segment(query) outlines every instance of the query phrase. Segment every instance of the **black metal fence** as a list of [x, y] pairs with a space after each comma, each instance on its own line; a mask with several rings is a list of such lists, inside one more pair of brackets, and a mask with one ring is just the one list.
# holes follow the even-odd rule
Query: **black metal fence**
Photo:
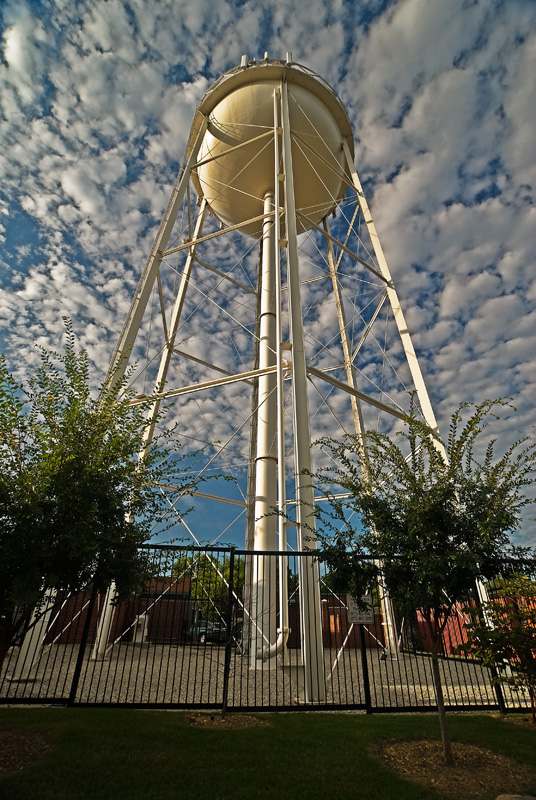
[[[231, 710], [358, 709], [373, 712], [435, 709], [435, 696], [425, 621], [417, 610], [411, 619], [400, 618], [378, 586], [372, 587], [366, 606], [352, 604], [351, 599], [330, 589], [326, 570], [312, 553], [256, 553], [225, 548], [200, 548], [152, 547], [152, 576], [140, 593], [120, 605], [113, 602], [113, 586], [105, 597], [90, 589], [72, 594], [50, 591], [5, 661], [0, 674], [0, 704], [49, 703], [76, 705], [223, 708]], [[491, 671], [476, 660], [456, 656], [456, 646], [465, 640], [466, 611], [460, 606], [445, 628], [441, 666], [446, 704], [451, 710], [528, 709], [529, 697], [525, 690], [493, 685]]]

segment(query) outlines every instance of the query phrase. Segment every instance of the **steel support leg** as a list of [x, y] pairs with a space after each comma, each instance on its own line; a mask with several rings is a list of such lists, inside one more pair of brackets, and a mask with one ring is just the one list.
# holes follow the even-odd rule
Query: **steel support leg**
[[113, 617], [114, 607], [113, 603], [116, 593], [116, 589], [115, 582], [112, 582], [105, 595], [102, 612], [100, 616], [96, 637], [91, 656], [91, 660], [104, 660], [108, 643]]
[[42, 606], [40, 605], [34, 609], [29, 628], [24, 637], [21, 646], [20, 652], [13, 671], [12, 680], [29, 680], [31, 671], [38, 661], [40, 656], [42, 647], [48, 628], [52, 612], [55, 606], [56, 593], [56, 589], [48, 589], [44, 596]]
[[[295, 451], [296, 511], [299, 549], [317, 550], [315, 531], [314, 494], [310, 475], [312, 469], [310, 428], [300, 283], [294, 186], [291, 149], [291, 135], [287, 86], [283, 81], [281, 87], [286, 232], [287, 238], [287, 277], [289, 296], [290, 332], [292, 351], [294, 445]], [[313, 556], [300, 559], [300, 611], [301, 645], [305, 702], [322, 702], [325, 698], [325, 684], [322, 635], [319, 569], [318, 562]]]

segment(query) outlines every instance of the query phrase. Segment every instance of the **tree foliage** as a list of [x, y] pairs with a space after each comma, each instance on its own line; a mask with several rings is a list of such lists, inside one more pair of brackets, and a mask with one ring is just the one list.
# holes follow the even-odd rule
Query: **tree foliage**
[[464, 626], [469, 640], [458, 647], [458, 651], [481, 659], [486, 666], [493, 667], [496, 672], [496, 682], [508, 684], [515, 687], [525, 687], [529, 693], [532, 722], [536, 723], [536, 583], [523, 575], [517, 574], [504, 581], [499, 592], [499, 596], [484, 603], [482, 608], [470, 607], [464, 610], [470, 614], [471, 621]]
[[173, 575], [190, 578], [191, 596], [196, 602], [200, 618], [221, 622], [225, 622], [229, 608], [229, 586], [232, 581], [233, 597], [233, 603], [242, 598], [245, 575], [245, 562], [243, 558], [234, 559], [232, 580], [231, 579], [231, 555], [226, 553], [221, 559], [217, 552], [195, 552], [182, 554], [175, 562], [172, 571]]
[[172, 458], [165, 439], [159, 441], [140, 459], [147, 422], [147, 408], [131, 405], [132, 394], [125, 390], [126, 379], [104, 387], [96, 398], [90, 390], [88, 358], [85, 350], [77, 351], [71, 324], [66, 319], [66, 346], [63, 354], [41, 350], [41, 363], [26, 387], [18, 385], [9, 372], [5, 358], [0, 356], [0, 656], [4, 655], [18, 632], [13, 620], [24, 620], [48, 588], [76, 590], [91, 582], [100, 592], [114, 579], [120, 597], [124, 597], [144, 582], [147, 564], [138, 548], [150, 539], [153, 523], [167, 505], [158, 484], [176, 484], [178, 492], [188, 493], [194, 485], [185, 479], [180, 459]]
[[321, 443], [335, 465], [315, 475], [329, 499], [328, 506], [320, 505], [317, 512], [324, 557], [341, 588], [359, 597], [375, 578], [384, 583], [395, 606], [411, 618], [419, 608], [425, 620], [432, 647], [438, 707], [443, 703], [437, 663], [443, 632], [456, 603], [466, 598], [478, 579], [490, 578], [506, 569], [506, 560], [521, 554], [511, 543], [510, 534], [518, 528], [523, 508], [530, 502], [525, 493], [534, 481], [536, 446], [525, 439], [515, 443], [497, 458], [493, 439], [482, 449], [482, 435], [491, 418], [498, 419], [496, 410], [508, 404], [503, 401], [485, 401], [478, 405], [464, 404], [452, 415], [448, 439], [444, 442], [411, 412], [404, 427], [394, 438], [372, 430], [365, 435], [366, 448], [358, 437], [348, 436], [342, 441], [324, 439]]

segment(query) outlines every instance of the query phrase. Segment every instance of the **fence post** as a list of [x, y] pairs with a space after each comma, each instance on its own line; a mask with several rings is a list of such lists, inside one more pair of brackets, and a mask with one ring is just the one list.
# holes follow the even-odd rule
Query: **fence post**
[[227, 639], [225, 649], [225, 654], [223, 684], [222, 717], [224, 719], [227, 711], [228, 699], [229, 680], [232, 646], [232, 625], [234, 601], [234, 575], [235, 549], [233, 545], [230, 549], [229, 578], [228, 590], [227, 629]]
[[[476, 602], [480, 602], [480, 606], [478, 610], [479, 618], [488, 628], [493, 628], [493, 624], [489, 618], [484, 606], [484, 602], [489, 598], [487, 590], [479, 581], [475, 581], [475, 598]], [[497, 701], [500, 713], [503, 717], [507, 711], [504, 695], [502, 688], [496, 681], [498, 674], [497, 668], [493, 666], [488, 667]]]
[[495, 681], [498, 675], [497, 668], [493, 666], [489, 668], [492, 679], [492, 681], [498, 704], [500, 713], [502, 716], [506, 716], [507, 710], [503, 690], [501, 685]]
[[363, 685], [365, 701], [365, 709], [367, 714], [372, 714], [372, 707], [370, 689], [367, 655], [365, 641], [364, 628], [363, 624], [359, 624], [360, 645], [361, 659], [361, 663], [363, 675]]
[[95, 583], [93, 583], [89, 604], [82, 634], [82, 636], [70, 690], [68, 701], [68, 706], [73, 706], [76, 699], [76, 695], [80, 679], [83, 662], [84, 657], [90, 630], [91, 620], [96, 602], [97, 592]]

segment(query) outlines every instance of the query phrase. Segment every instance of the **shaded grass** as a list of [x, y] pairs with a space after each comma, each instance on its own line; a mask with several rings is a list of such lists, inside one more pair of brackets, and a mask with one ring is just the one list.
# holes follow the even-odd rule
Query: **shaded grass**
[[[188, 725], [182, 712], [139, 711], [122, 709], [0, 708], [0, 726], [39, 731], [52, 737], [52, 747], [41, 761], [0, 781], [0, 800], [87, 800], [109, 800], [160, 800], [171, 797], [254, 799], [259, 798], [316, 798], [350, 797], [362, 800], [421, 800], [446, 797], [439, 792], [412, 784], [386, 769], [367, 752], [370, 745], [381, 739], [440, 738], [435, 715], [392, 715], [367, 717], [353, 714], [296, 713], [266, 715], [270, 726], [230, 729], [204, 728]], [[485, 715], [448, 715], [453, 739], [485, 747], [536, 767], [536, 733]]]

